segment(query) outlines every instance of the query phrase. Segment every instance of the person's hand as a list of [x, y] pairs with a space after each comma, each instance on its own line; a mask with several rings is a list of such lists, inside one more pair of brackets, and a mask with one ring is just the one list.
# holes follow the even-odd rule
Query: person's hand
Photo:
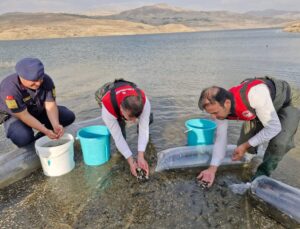
[[47, 129], [44, 133], [48, 138], [53, 139], [58, 139], [58, 135], [51, 130]]
[[131, 155], [127, 160], [128, 163], [130, 167], [131, 174], [136, 177], [137, 177], [137, 173], [136, 169], [138, 168], [137, 164]]
[[56, 135], [57, 133], [57, 138], [59, 138], [63, 136], [64, 134], [64, 129], [62, 125], [59, 124], [53, 127], [54, 130], [53, 130]]
[[137, 164], [139, 168], [143, 169], [146, 173], [146, 176], [149, 176], [149, 166], [147, 162], [144, 158], [144, 152], [138, 152]]
[[197, 179], [204, 182], [208, 184], [207, 186], [208, 188], [211, 187], [214, 181], [216, 172], [217, 170], [217, 166], [210, 166], [209, 168], [200, 172], [200, 173], [197, 177]]
[[236, 148], [235, 149], [232, 156], [232, 160], [235, 161], [241, 160], [249, 147], [250, 147], [250, 144], [247, 142], [244, 143], [240, 145]]

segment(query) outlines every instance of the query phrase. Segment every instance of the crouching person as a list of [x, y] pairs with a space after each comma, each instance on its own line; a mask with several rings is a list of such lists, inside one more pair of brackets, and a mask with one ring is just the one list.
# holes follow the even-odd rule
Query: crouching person
[[217, 133], [212, 155], [212, 159], [210, 167], [199, 174], [198, 178], [211, 186], [214, 181], [217, 169], [225, 155], [225, 151], [227, 143], [227, 136], [228, 120], [239, 120], [244, 121], [236, 148], [233, 153], [232, 158], [233, 161], [242, 159], [246, 151], [253, 154], [257, 154], [257, 147], [265, 142], [269, 142], [263, 160], [252, 179], [262, 175], [270, 176], [286, 153], [294, 147], [294, 137], [296, 133], [300, 118], [300, 112], [293, 104], [290, 85], [285, 81], [268, 77], [248, 79], [228, 90], [215, 86], [204, 89], [201, 93], [199, 101], [199, 108], [210, 114], [217, 121]]
[[[126, 159], [130, 167], [130, 170], [133, 176], [137, 177], [137, 168], [142, 168], [146, 173], [147, 177], [149, 174], [149, 167], [147, 162], [144, 157], [144, 155], [149, 138], [149, 133], [150, 115], [151, 108], [150, 103], [144, 92], [133, 83], [122, 79], [107, 83], [95, 92], [95, 98], [100, 107], [102, 107], [102, 119], [110, 131], [117, 148]], [[133, 157], [133, 155], [126, 141], [126, 130], [125, 132], [126, 121], [131, 122], [136, 122], [138, 118], [138, 149], [137, 162]]]
[[[7, 76], [0, 84], [0, 122], [4, 124], [6, 135], [13, 143], [19, 147], [22, 147], [28, 145], [39, 137], [45, 135], [52, 139], [59, 139], [64, 133], [64, 126], [70, 125], [75, 119], [75, 114], [64, 106], [57, 106], [55, 99], [55, 86], [52, 80], [48, 75], [44, 73], [44, 67], [41, 61], [36, 58], [23, 58], [15, 65], [16, 73]], [[33, 129], [40, 131], [35, 137]]]

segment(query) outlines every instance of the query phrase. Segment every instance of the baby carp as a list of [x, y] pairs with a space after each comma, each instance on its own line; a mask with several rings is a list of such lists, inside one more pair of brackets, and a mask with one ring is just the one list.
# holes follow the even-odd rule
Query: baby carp
[[150, 178], [146, 175], [146, 171], [140, 168], [138, 168], [136, 169], [137, 175], [137, 180], [143, 182], [148, 180]]
[[197, 185], [199, 186], [204, 190], [208, 189], [209, 182], [198, 180], [197, 181]]

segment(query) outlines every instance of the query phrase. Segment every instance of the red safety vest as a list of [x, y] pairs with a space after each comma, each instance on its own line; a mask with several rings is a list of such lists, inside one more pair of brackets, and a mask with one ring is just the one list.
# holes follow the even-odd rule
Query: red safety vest
[[234, 110], [235, 114], [234, 115], [230, 115], [226, 118], [228, 119], [233, 120], [243, 120], [247, 121], [252, 120], [256, 118], [256, 115], [254, 109], [249, 105], [248, 94], [250, 89], [255, 86], [266, 82], [262, 81], [264, 80], [255, 79], [250, 81], [246, 81], [239, 85], [233, 87], [229, 89], [229, 92], [231, 92], [233, 96], [234, 102]]
[[[126, 97], [131, 96], [138, 96], [138, 92], [131, 86], [129, 85], [124, 85], [115, 89], [116, 95], [117, 104], [119, 111], [120, 109], [120, 105]], [[113, 106], [111, 98], [111, 91], [109, 91], [103, 96], [102, 101], [102, 103], [105, 107], [114, 117], [119, 118], [116, 113]], [[145, 103], [146, 99], [144, 91], [143, 92], [140, 88], [141, 96], [142, 94], [143, 106]]]

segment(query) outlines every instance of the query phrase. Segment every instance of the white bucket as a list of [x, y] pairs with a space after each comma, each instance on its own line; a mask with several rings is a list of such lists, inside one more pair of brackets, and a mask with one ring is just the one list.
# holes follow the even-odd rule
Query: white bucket
[[[44, 174], [47, 176], [58, 176], [63, 175], [71, 171], [75, 167], [74, 154], [74, 137], [70, 134], [65, 134], [58, 140], [54, 140], [50, 139], [46, 136], [39, 139], [35, 142], [35, 146], [36, 152], [40, 159]], [[52, 142], [54, 144], [60, 142], [65, 142], [57, 146], [51, 146]]]

